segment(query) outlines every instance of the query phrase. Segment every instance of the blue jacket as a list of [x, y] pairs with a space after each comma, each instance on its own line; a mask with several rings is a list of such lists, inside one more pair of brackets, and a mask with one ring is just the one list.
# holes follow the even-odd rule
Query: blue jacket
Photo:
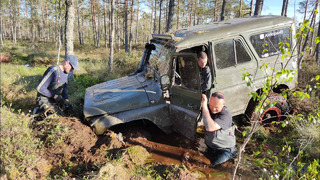
[[45, 96], [49, 98], [53, 98], [54, 95], [63, 95], [61, 96], [65, 99], [68, 99], [67, 85], [68, 83], [68, 74], [62, 71], [58, 65], [56, 65], [48, 68], [45, 72], [41, 80], [41, 81], [37, 87], [37, 92], [41, 95]]

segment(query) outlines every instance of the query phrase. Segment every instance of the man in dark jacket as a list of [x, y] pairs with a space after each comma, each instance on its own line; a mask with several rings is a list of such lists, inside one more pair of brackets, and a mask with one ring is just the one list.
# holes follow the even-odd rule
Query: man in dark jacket
[[201, 80], [201, 89], [203, 94], [207, 93], [205, 92], [209, 90], [211, 90], [210, 89], [212, 85], [212, 81], [211, 72], [210, 68], [207, 63], [207, 55], [206, 53], [202, 51], [197, 54], [198, 64], [200, 72]]
[[[37, 87], [37, 98], [36, 98], [38, 109], [34, 110], [35, 111], [44, 111], [50, 107], [57, 104], [57, 103], [64, 102], [68, 102], [68, 94], [67, 90], [68, 78], [68, 73], [74, 70], [79, 70], [78, 65], [78, 59], [73, 55], [67, 55], [64, 60], [60, 65], [55, 65], [48, 68], [45, 72], [41, 80], [41, 81]], [[34, 112], [35, 115], [38, 112]]]
[[220, 92], [216, 92], [212, 94], [210, 99], [209, 106], [208, 103], [207, 98], [205, 94], [202, 94], [202, 112], [203, 122], [206, 130], [205, 135], [205, 141], [208, 148], [209, 154], [210, 152], [211, 165], [215, 166], [224, 162], [234, 157], [237, 151], [236, 146], [235, 128], [232, 122], [232, 115], [227, 109], [225, 105], [224, 95]]

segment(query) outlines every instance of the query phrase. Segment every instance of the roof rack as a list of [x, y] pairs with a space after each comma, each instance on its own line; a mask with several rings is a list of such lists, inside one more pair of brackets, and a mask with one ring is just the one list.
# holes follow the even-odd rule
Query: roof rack
[[166, 34], [152, 34], [152, 38], [163, 39], [170, 40], [174, 40], [174, 35]]

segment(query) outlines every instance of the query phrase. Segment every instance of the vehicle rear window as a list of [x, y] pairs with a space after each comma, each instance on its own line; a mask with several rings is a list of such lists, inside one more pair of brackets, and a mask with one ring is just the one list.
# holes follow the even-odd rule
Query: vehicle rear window
[[291, 44], [291, 35], [289, 27], [284, 29], [282, 29], [266, 32], [265, 32], [253, 35], [249, 38], [253, 46], [260, 58], [266, 58], [272, 56], [279, 55], [280, 51], [278, 45], [281, 42], [286, 42], [290, 44]]

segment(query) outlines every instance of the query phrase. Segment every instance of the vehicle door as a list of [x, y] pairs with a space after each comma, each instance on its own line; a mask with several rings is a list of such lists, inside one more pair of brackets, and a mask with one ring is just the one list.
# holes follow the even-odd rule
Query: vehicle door
[[181, 134], [190, 139], [194, 139], [196, 134], [197, 121], [196, 118], [200, 110], [201, 98], [200, 77], [196, 54], [192, 53], [186, 53], [184, 54], [174, 54], [172, 61], [172, 85], [170, 89], [170, 117], [173, 124], [173, 130]]
[[225, 39], [220, 41], [212, 42], [214, 65], [215, 70], [214, 87], [210, 92], [219, 91], [224, 92], [226, 103], [226, 105], [233, 115], [237, 115], [244, 112], [248, 102], [250, 98], [248, 94], [255, 88], [246, 85], [248, 84], [243, 80], [243, 73], [248, 73], [250, 78], [254, 79], [255, 73], [256, 75], [258, 65], [256, 60], [250, 51], [245, 41], [242, 37], [237, 37], [235, 38]]

